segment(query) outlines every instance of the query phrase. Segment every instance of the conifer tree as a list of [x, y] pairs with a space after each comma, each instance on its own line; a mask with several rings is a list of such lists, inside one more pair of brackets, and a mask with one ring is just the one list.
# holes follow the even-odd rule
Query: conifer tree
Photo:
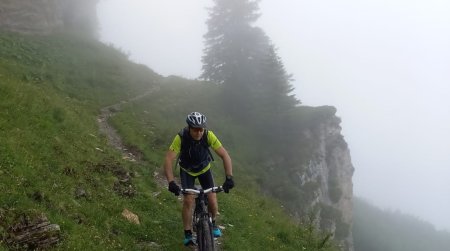
[[225, 83], [229, 84], [233, 77], [239, 69], [238, 66], [243, 66], [249, 59], [252, 49], [253, 40], [251, 32], [253, 23], [258, 19], [259, 15], [257, 12], [258, 8], [257, 1], [243, 0], [214, 0], [215, 6], [210, 11], [207, 23], [208, 29], [207, 33], [204, 35], [205, 43], [204, 55], [202, 59], [203, 65], [203, 72], [201, 78], [220, 84]]
[[259, 66], [260, 72], [259, 76], [260, 76], [259, 82], [261, 86], [260, 89], [261, 94], [258, 96], [263, 108], [265, 105], [269, 106], [271, 110], [278, 113], [295, 106], [300, 103], [293, 94], [290, 94], [294, 89], [290, 82], [292, 81], [292, 75], [287, 73], [281, 59], [277, 53], [274, 45], [270, 45], [264, 53], [263, 58]]
[[214, 6], [210, 10], [207, 22], [208, 30], [204, 37], [205, 43], [204, 55], [202, 58], [203, 72], [200, 78], [223, 85], [226, 97], [231, 110], [250, 111], [254, 113], [255, 109], [261, 112], [272, 106], [272, 111], [277, 111], [291, 107], [298, 103], [294, 96], [288, 94], [294, 89], [290, 84], [291, 78], [286, 72], [280, 58], [270, 40], [263, 30], [252, 25], [259, 19], [258, 6], [259, 0], [214, 0]]

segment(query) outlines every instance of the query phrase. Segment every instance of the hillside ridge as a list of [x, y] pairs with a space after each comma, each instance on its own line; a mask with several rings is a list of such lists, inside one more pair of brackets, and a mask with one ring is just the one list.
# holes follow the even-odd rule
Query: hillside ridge
[[[187, 109], [205, 110], [227, 147], [233, 153], [237, 186], [230, 195], [218, 194], [221, 211], [220, 222], [226, 227], [221, 248], [225, 250], [301, 250], [305, 248], [324, 251], [336, 250], [330, 240], [315, 228], [307, 228], [294, 222], [276, 200], [263, 194], [248, 170], [255, 167], [246, 162], [248, 155], [240, 148], [253, 144], [251, 140], [238, 145], [230, 141], [246, 134], [243, 129], [220, 114], [214, 105], [220, 89], [202, 82], [170, 77], [164, 78], [142, 65], [133, 63], [120, 51], [95, 41], [63, 36], [34, 36], [0, 33], [0, 45], [6, 49], [0, 51], [0, 136], [0, 237], [0, 250], [26, 249], [38, 243], [15, 243], [13, 229], [25, 215], [32, 221], [36, 215], [44, 215], [48, 221], [59, 226], [62, 238], [54, 245], [54, 250], [97, 250], [99, 246], [106, 250], [155, 250], [155, 242], [164, 250], [179, 250], [182, 246], [182, 229], [179, 200], [155, 181], [155, 172], [160, 170], [164, 154], [170, 141], [183, 124]], [[100, 132], [100, 120], [108, 116], [106, 112], [115, 113], [107, 121], [117, 132], [124, 148], [142, 153], [141, 161], [129, 161], [123, 152], [108, 144], [108, 137]], [[122, 215], [125, 208], [139, 217], [139, 225], [127, 221]], [[133, 100], [150, 89], [159, 87], [158, 91], [150, 92], [138, 99]], [[219, 180], [223, 178], [219, 168], [213, 168]]]

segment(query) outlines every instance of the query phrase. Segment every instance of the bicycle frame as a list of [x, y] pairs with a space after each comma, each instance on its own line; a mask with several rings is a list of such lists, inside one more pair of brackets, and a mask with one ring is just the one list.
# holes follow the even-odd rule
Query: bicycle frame
[[207, 194], [213, 192], [219, 192], [223, 191], [222, 187], [213, 187], [205, 190], [201, 189], [180, 189], [184, 193], [196, 194], [195, 202], [195, 206], [193, 218], [193, 229], [197, 234], [197, 242], [199, 251], [211, 251], [215, 250], [215, 246], [212, 231], [213, 226], [209, 215], [208, 208], [208, 203]]

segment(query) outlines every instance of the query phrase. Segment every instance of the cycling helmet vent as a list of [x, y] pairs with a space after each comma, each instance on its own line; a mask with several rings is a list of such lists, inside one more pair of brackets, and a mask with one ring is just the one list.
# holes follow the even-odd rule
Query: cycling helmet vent
[[189, 126], [195, 128], [205, 128], [206, 126], [206, 116], [198, 112], [192, 112], [187, 116], [186, 121]]

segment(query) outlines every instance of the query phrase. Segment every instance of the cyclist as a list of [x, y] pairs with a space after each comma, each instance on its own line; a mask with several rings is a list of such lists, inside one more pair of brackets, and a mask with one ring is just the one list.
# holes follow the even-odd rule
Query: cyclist
[[[164, 168], [166, 177], [169, 184], [168, 190], [178, 196], [181, 190], [175, 181], [172, 169], [173, 161], [179, 153], [180, 175], [180, 179], [182, 188], [194, 188], [195, 179], [198, 179], [203, 189], [207, 189], [215, 186], [210, 164], [213, 159], [208, 147], [211, 147], [222, 160], [226, 178], [223, 184], [224, 192], [228, 193], [234, 186], [232, 171], [232, 162], [228, 153], [219, 140], [212, 131], [206, 129], [206, 116], [198, 112], [193, 112], [188, 114], [186, 119], [187, 125], [183, 130], [176, 135], [165, 156]], [[186, 246], [193, 244], [192, 237], [192, 214], [195, 201], [195, 196], [191, 194], [184, 194], [183, 201], [182, 217], [184, 229], [185, 238], [183, 242]], [[222, 234], [215, 221], [218, 211], [217, 198], [215, 193], [208, 193], [208, 207], [212, 220], [214, 237], [220, 237]]]

